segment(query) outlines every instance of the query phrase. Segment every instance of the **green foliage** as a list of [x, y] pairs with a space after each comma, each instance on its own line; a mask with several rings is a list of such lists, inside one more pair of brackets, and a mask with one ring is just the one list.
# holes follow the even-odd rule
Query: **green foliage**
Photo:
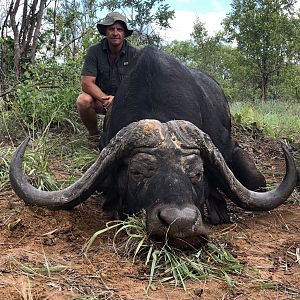
[[162, 244], [154, 241], [149, 238], [146, 230], [145, 218], [133, 216], [124, 221], [117, 221], [109, 222], [105, 228], [96, 232], [90, 239], [85, 246], [84, 254], [86, 255], [98, 236], [110, 231], [115, 230], [113, 243], [116, 253], [121, 254], [126, 253], [127, 257], [131, 258], [133, 262], [137, 259], [142, 260], [149, 270], [148, 277], [148, 289], [155, 280], [161, 283], [169, 282], [177, 286], [181, 286], [185, 289], [185, 280], [190, 279], [200, 280], [203, 279], [215, 279], [224, 280], [230, 287], [235, 283], [229, 274], [234, 273], [241, 273], [243, 268], [229, 252], [224, 249], [225, 246], [209, 243], [199, 250], [191, 251], [190, 253], [179, 250], [172, 247], [166, 242]]
[[194, 60], [196, 63], [196, 67], [200, 69], [205, 71], [218, 80], [223, 80], [228, 73], [226, 63], [223, 58], [224, 57], [224, 53], [228, 52], [229, 48], [222, 44], [222, 35], [223, 34], [219, 33], [212, 37], [209, 36], [205, 27], [203, 23], [198, 20], [194, 25], [194, 30], [192, 34], [194, 49]]
[[249, 72], [252, 66], [250, 64], [246, 64], [244, 58], [238, 50], [229, 46], [223, 46], [222, 56], [221, 60], [223, 64], [223, 72], [221, 73], [222, 79], [220, 79], [220, 73], [218, 78], [221, 85], [225, 92], [227, 98], [230, 102], [237, 101], [254, 101], [259, 98], [259, 94], [256, 91], [256, 86], [252, 85], [251, 75]]
[[268, 101], [264, 103], [251, 103], [239, 102], [231, 103], [231, 110], [236, 124], [244, 126], [254, 126], [268, 135], [273, 137], [286, 139], [295, 142], [299, 140], [300, 125], [300, 121], [299, 117], [300, 113], [300, 107], [298, 103], [293, 104], [285, 102]]
[[299, 86], [300, 78], [300, 65], [293, 63], [286, 63], [281, 72], [280, 78], [272, 78], [270, 89], [270, 94], [274, 100], [282, 101], [292, 103], [300, 103], [300, 84]]
[[203, 23], [197, 20], [194, 26], [194, 30], [191, 36], [193, 38], [188, 41], [173, 41], [168, 45], [164, 47], [164, 50], [169, 53], [188, 66], [195, 67], [208, 73], [214, 77], [219, 81], [224, 80], [228, 75], [229, 70], [224, 59], [224, 53], [229, 54], [232, 49], [222, 44], [222, 34], [220, 33], [213, 37], [208, 36], [208, 34]]
[[191, 41], [180, 41], [174, 40], [176, 41], [173, 41], [169, 44], [163, 47], [165, 48], [162, 49], [168, 53], [179, 60], [179, 61], [188, 66], [191, 67], [195, 66], [196, 63], [194, 59], [194, 54], [195, 50], [193, 45]]
[[[39, 140], [31, 151], [27, 151], [24, 162], [25, 171], [28, 175], [32, 184], [40, 189], [53, 190], [58, 188], [57, 182], [52, 178], [50, 169], [49, 168], [49, 147], [47, 150], [44, 143], [42, 140]], [[0, 189], [4, 186], [9, 182], [9, 172], [10, 164], [13, 152], [15, 151], [14, 147], [4, 146], [0, 145]]]
[[73, 69], [74, 65], [70, 60], [68, 64], [60, 65], [54, 62], [50, 63], [39, 63], [35, 68], [31, 68], [23, 74], [26, 79], [23, 83], [18, 85], [15, 94], [15, 98], [11, 100], [10, 108], [10, 112], [26, 130], [44, 130], [51, 126], [71, 125], [75, 129], [75, 123], [77, 116], [75, 101], [79, 93], [79, 75], [74, 73]]
[[96, 149], [91, 149], [88, 144], [86, 140], [82, 138], [82, 133], [79, 132], [73, 135], [66, 137], [64, 133], [61, 137], [57, 137], [56, 142], [57, 146], [55, 150], [55, 154], [56, 158], [60, 162], [60, 166], [61, 172], [64, 176], [56, 180], [60, 184], [60, 188], [64, 188], [75, 182], [95, 161], [100, 152]]
[[14, 148], [12, 147], [3, 146], [1, 142], [0, 147], [0, 190], [4, 185], [8, 183], [9, 179], [9, 168], [12, 154], [14, 150]]
[[247, 69], [251, 77], [251, 83], [261, 90], [261, 97], [264, 101], [268, 99], [268, 90], [272, 80], [277, 83], [281, 80], [281, 71], [284, 67], [286, 63], [295, 59], [295, 53], [294, 49], [296, 40], [299, 40], [298, 36], [300, 22], [294, 11], [295, 0], [258, 0], [254, 1], [244, 0], [234, 0], [232, 3], [232, 11], [224, 21], [225, 29], [229, 41], [235, 41], [239, 50], [243, 55], [246, 63], [254, 67]]
[[64, 153], [59, 157], [60, 165], [62, 165], [58, 168], [62, 170], [59, 177], [54, 177], [50, 167], [58, 158], [58, 153], [63, 146], [62, 145], [66, 138], [61, 137], [58, 139], [48, 139], [44, 138], [36, 139], [33, 144], [34, 144], [31, 150], [26, 152], [24, 163], [25, 172], [33, 185], [39, 189], [46, 190], [57, 190], [68, 186], [76, 181], [83, 173], [95, 160], [98, 153], [95, 151], [91, 151], [91, 149], [79, 147], [67, 155]]
[[290, 17], [293, 16], [293, 8], [296, 1], [284, 0], [258, 0], [254, 1], [244, 0], [234, 0], [232, 3], [233, 12], [229, 15], [225, 21], [225, 26], [230, 40], [236, 40], [239, 49], [248, 57], [252, 59], [256, 62], [263, 62], [267, 63], [269, 68], [272, 68], [269, 64], [273, 63], [275, 59], [282, 58], [289, 53], [290, 49], [289, 45], [295, 36], [295, 20], [291, 20]]
[[[251, 86], [251, 80], [249, 80], [248, 67], [242, 64], [243, 58], [238, 50], [222, 43], [220, 35], [218, 38], [212, 38], [208, 37], [207, 33], [202, 23], [196, 23], [195, 25], [193, 34], [194, 40], [186, 41], [175, 41], [164, 47], [164, 50], [189, 67], [194, 67], [206, 72], [215, 78], [222, 86], [229, 101], [241, 101], [245, 99], [252, 100], [256, 99], [258, 97], [253, 92], [253, 86]], [[243, 93], [239, 92], [243, 89]]]
[[46, 46], [41, 51], [46, 49], [45, 56], [49, 56], [57, 58], [60, 57], [67, 61], [71, 58], [74, 59], [79, 53], [98, 40], [99, 36], [95, 24], [98, 17], [96, 12], [100, 10], [97, 1], [90, 1], [82, 0], [84, 1], [64, 0], [56, 5], [55, 7], [50, 7], [46, 10], [45, 19], [49, 25], [41, 34], [41, 43]]
[[[295, 51], [295, 45], [299, 45], [299, 26], [296, 25], [299, 20], [290, 9], [293, 5], [278, 8], [278, 5], [270, 8], [272, 0], [263, 1], [233, 1], [233, 11], [224, 21], [226, 33], [220, 32], [213, 36], [209, 36], [203, 23], [198, 20], [194, 25], [191, 41], [174, 41], [164, 47], [166, 51], [188, 66], [195, 67], [208, 73], [216, 79], [222, 86], [229, 101], [247, 101], [255, 102], [262, 98], [266, 100], [299, 102], [300, 94], [299, 86], [300, 74], [300, 69], [297, 62], [299, 51]], [[255, 17], [266, 26], [266, 31], [257, 26]], [[270, 43], [260, 36], [265, 34], [270, 36]], [[229, 39], [236, 42], [237, 47], [227, 43]], [[269, 15], [276, 18], [276, 23], [266, 17]], [[260, 2], [265, 2], [269, 5], [259, 7]], [[253, 14], [253, 19], [249, 20], [249, 14]], [[290, 34], [285, 39], [284, 34]], [[271, 22], [266, 25], [266, 20]]]
[[24, 166], [25, 172], [29, 177], [32, 184], [39, 189], [46, 190], [54, 190], [58, 188], [58, 186], [56, 182], [51, 175], [51, 171], [49, 167], [49, 153], [52, 153], [44, 146], [46, 145], [43, 139], [36, 140], [34, 148], [26, 154], [24, 161]]
[[[78, 180], [86, 170], [95, 160], [99, 153], [97, 150], [89, 148], [86, 140], [82, 138], [82, 133], [67, 133], [69, 132], [54, 133], [50, 132], [49, 127], [45, 132], [35, 131], [29, 133], [33, 138], [24, 156], [24, 171], [32, 185], [43, 190], [57, 190], [68, 186]], [[9, 168], [12, 155], [16, 147], [6, 146], [0, 147], [0, 188], [9, 182]], [[54, 169], [56, 173], [51, 170]]]
[[0, 79], [0, 86], [2, 91], [8, 89], [11, 85], [15, 75], [13, 71], [14, 69], [14, 65], [13, 61], [14, 57], [14, 43], [13, 38], [9, 36], [4, 38], [0, 38], [0, 64], [1, 68]]

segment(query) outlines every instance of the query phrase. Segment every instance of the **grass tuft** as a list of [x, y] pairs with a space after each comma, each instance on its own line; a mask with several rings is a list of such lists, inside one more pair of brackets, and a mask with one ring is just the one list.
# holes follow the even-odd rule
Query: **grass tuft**
[[146, 228], [145, 218], [133, 216], [124, 221], [112, 221], [107, 223], [106, 227], [96, 232], [89, 240], [84, 248], [84, 255], [87, 256], [88, 252], [98, 236], [110, 231], [114, 231], [113, 246], [117, 255], [125, 255], [133, 261], [140, 260], [146, 267], [148, 271], [148, 284], [147, 289], [149, 289], [152, 283], [168, 283], [186, 288], [185, 281], [189, 279], [201, 280], [206, 279], [212, 279], [223, 280], [231, 287], [235, 285], [234, 280], [230, 274], [240, 274], [243, 270], [243, 265], [237, 262], [235, 258], [221, 245], [214, 242], [209, 243], [200, 249], [186, 252], [170, 246], [167, 242], [163, 243], [156, 242], [150, 239], [147, 233]]

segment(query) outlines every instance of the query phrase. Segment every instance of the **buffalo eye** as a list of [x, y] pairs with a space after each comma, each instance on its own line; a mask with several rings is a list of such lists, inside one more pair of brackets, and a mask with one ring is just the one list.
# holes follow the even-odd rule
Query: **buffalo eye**
[[202, 172], [199, 170], [198, 172], [189, 174], [189, 177], [192, 183], [195, 184], [201, 181], [203, 176], [203, 172]]
[[129, 172], [132, 178], [136, 180], [136, 181], [140, 181], [141, 180], [145, 177], [141, 171], [133, 169], [132, 171], [130, 168]]
[[203, 168], [203, 164], [202, 160], [200, 156], [195, 154], [190, 154], [192, 155], [188, 155], [183, 158], [183, 167], [185, 172], [188, 176], [193, 184], [196, 184], [202, 180], [203, 176], [203, 172], [204, 172]]
[[133, 156], [129, 161], [128, 169], [129, 175], [134, 181], [141, 182], [144, 178], [149, 178], [154, 174], [157, 169], [159, 165], [157, 160], [155, 156], [147, 153], [138, 153]]

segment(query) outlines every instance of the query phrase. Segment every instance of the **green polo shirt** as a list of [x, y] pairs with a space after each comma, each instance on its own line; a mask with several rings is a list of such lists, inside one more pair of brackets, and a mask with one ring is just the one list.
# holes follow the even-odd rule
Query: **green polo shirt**
[[119, 56], [115, 63], [111, 61], [109, 53], [107, 39], [105, 38], [98, 43], [88, 48], [81, 74], [83, 76], [91, 76], [96, 77], [96, 83], [100, 88], [103, 92], [109, 95], [115, 95], [118, 88], [122, 79], [126, 75], [135, 55], [139, 52], [140, 49], [134, 46], [125, 40]]

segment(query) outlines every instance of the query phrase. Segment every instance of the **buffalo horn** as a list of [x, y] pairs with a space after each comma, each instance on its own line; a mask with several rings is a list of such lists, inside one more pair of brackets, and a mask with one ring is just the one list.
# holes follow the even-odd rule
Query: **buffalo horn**
[[84, 201], [99, 187], [106, 174], [109, 167], [115, 161], [123, 156], [128, 154], [134, 147], [144, 146], [145, 147], [154, 147], [161, 143], [163, 136], [161, 132], [161, 123], [155, 120], [151, 121], [146, 121], [135, 122], [130, 124], [122, 129], [101, 152], [94, 163], [83, 175], [80, 179], [70, 186], [64, 189], [57, 191], [43, 191], [36, 188], [29, 183], [23, 171], [22, 163], [23, 157], [29, 138], [26, 138], [17, 148], [13, 156], [10, 169], [10, 179], [11, 185], [17, 195], [27, 203], [32, 205], [45, 206], [52, 209], [69, 209]]
[[213, 143], [209, 136], [191, 123], [184, 121], [170, 121], [174, 122], [176, 127], [181, 127], [180, 132], [185, 132], [184, 136], [189, 136], [189, 141], [193, 141], [189, 147], [194, 147], [199, 149], [204, 162], [208, 161], [211, 166], [220, 174], [221, 178], [225, 178], [226, 185], [223, 190], [233, 202], [240, 207], [247, 210], [258, 211], [267, 211], [277, 207], [286, 201], [293, 191], [296, 185], [297, 177], [297, 172], [294, 160], [292, 156], [289, 152], [287, 146], [282, 143], [282, 147], [284, 154], [286, 165], [286, 173], [281, 183], [273, 190], [265, 192], [255, 192], [248, 189], [241, 184], [234, 175], [227, 165], [222, 155]]

